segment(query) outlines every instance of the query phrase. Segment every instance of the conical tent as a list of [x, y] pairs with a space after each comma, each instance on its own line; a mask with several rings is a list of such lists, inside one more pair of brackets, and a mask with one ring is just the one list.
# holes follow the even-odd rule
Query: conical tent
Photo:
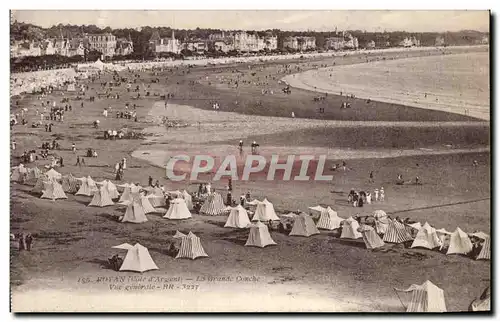
[[68, 193], [75, 193], [79, 190], [78, 186], [79, 184], [79, 180], [75, 178], [72, 174], [68, 174], [70, 175], [64, 175], [62, 178], [62, 185], [63, 191], [67, 192]]
[[271, 203], [266, 199], [263, 200], [263, 201], [258, 204], [254, 215], [252, 219], [252, 221], [263, 221], [265, 222], [271, 220], [279, 220], [279, 217], [276, 215], [273, 204]]
[[241, 228], [247, 228], [250, 224], [250, 220], [249, 220], [247, 211], [240, 205], [237, 206], [233, 208], [232, 208], [229, 215], [224, 227]]
[[355, 239], [362, 238], [362, 234], [358, 231], [359, 225], [359, 224], [356, 220], [351, 217], [349, 217], [349, 218], [343, 221], [341, 237], [339, 238], [351, 239]]
[[479, 299], [474, 300], [471, 304], [470, 309], [472, 311], [490, 311], [491, 309], [491, 293], [489, 285], [483, 292]]
[[320, 205], [312, 207], [309, 207], [309, 209], [317, 211], [321, 213], [322, 212], [326, 210], [326, 208], [325, 208]]
[[313, 219], [308, 215], [304, 213], [302, 213], [295, 219], [293, 227], [289, 235], [292, 236], [303, 236], [308, 237], [312, 235], [318, 234], [320, 233], [315, 224], [314, 223]]
[[383, 241], [376, 232], [374, 228], [368, 225], [361, 225], [358, 229], [358, 230], [361, 234], [363, 238], [363, 240], [367, 249], [374, 249], [379, 248], [384, 246], [385, 244]]
[[375, 210], [372, 215], [375, 219], [375, 228], [377, 233], [380, 234], [385, 234], [390, 221], [387, 215], [384, 211], [380, 210]]
[[333, 230], [341, 227], [341, 224], [344, 219], [339, 217], [338, 216], [337, 212], [332, 209], [328, 207], [322, 211], [319, 219], [316, 225], [317, 228], [320, 229]]
[[100, 189], [95, 192], [93, 198], [90, 203], [89, 206], [105, 207], [106, 206], [114, 205], [114, 203], [110, 197], [108, 192], [105, 186], [103, 185]]
[[467, 254], [472, 250], [473, 246], [471, 241], [467, 234], [464, 232], [458, 227], [457, 228], [451, 235], [450, 238], [450, 244], [448, 248], [447, 254]]
[[271, 237], [267, 226], [263, 224], [260, 221], [252, 225], [251, 224], [249, 235], [245, 246], [265, 247], [269, 245], [276, 245], [276, 243]]
[[119, 200], [119, 203], [126, 203], [132, 201], [132, 191], [135, 190], [133, 191], [137, 190], [137, 187], [133, 184], [126, 184], [120, 186], [125, 188]]
[[414, 239], [422, 227], [421, 223], [419, 222], [415, 222], [417, 223], [407, 224], [405, 222], [405, 228], [410, 235], [411, 235]]
[[406, 312], [447, 312], [446, 308], [444, 294], [443, 290], [438, 287], [431, 282], [427, 281], [421, 285], [412, 284], [408, 289], [404, 290], [396, 289], [397, 291], [404, 292], [411, 292], [411, 299], [409, 304], [408, 304]]
[[81, 183], [80, 187], [78, 191], [75, 195], [80, 195], [93, 196], [94, 192], [98, 190], [96, 185], [95, 183], [89, 175], [88, 177], [78, 178], [81, 182]]
[[43, 193], [44, 187], [44, 183], [45, 181], [49, 181], [49, 178], [43, 174], [37, 179], [37, 180], [34, 187], [32, 188], [31, 192], [34, 193]]
[[482, 260], [480, 259], [489, 260], [491, 259], [490, 240], [490, 236], [486, 237], [484, 241], [480, 252], [476, 258], [476, 260]]
[[114, 183], [108, 180], [106, 180], [106, 182], [104, 185], [111, 199], [115, 199], [119, 197], [120, 195], [116, 186]]
[[177, 230], [174, 236], [172, 237], [175, 238], [181, 238], [186, 236], [186, 235], [182, 233]]
[[189, 210], [193, 209], [193, 205], [192, 196], [185, 190], [182, 192], [184, 200], [186, 201], [186, 204]]
[[143, 272], [151, 270], [157, 270], [158, 268], [154, 262], [147, 248], [137, 243], [132, 247], [128, 249], [127, 254], [119, 270], [122, 271], [128, 271]]
[[59, 180], [63, 177], [62, 176], [60, 173], [53, 169], [48, 170], [45, 174], [49, 179], [54, 180]]
[[181, 237], [181, 245], [178, 253], [175, 258], [184, 258], [195, 259], [199, 257], [208, 257], [201, 244], [200, 238], [191, 232], [187, 236]]
[[141, 194], [140, 199], [140, 201], [143, 208], [145, 214], [152, 213], [158, 212], [155, 209], [151, 204], [149, 200], [146, 196], [142, 196]]
[[180, 198], [178, 198], [171, 201], [170, 206], [167, 212], [163, 218], [174, 219], [184, 219], [191, 218], [192, 216], [188, 208], [187, 207], [185, 200]]
[[147, 196], [152, 206], [156, 208], [157, 207], [162, 207], [166, 206], [166, 202], [165, 197], [162, 190], [159, 188], [153, 188]]
[[24, 166], [23, 164], [18, 165], [20, 166], [14, 167], [12, 169], [10, 180], [16, 182], [20, 182], [20, 183], [24, 182], [25, 179], [27, 175], [28, 171]]
[[409, 234], [405, 228], [404, 224], [403, 224], [396, 220], [390, 220], [389, 218], [389, 223], [387, 227], [387, 230], [383, 237], [383, 241], [385, 242], [392, 243], [396, 243], [396, 244], [404, 242], [413, 240], [412, 236]]
[[141, 205], [139, 200], [135, 199], [135, 200], [129, 203], [127, 207], [124, 215], [120, 222], [124, 222], [139, 223], [147, 222], [148, 220], [144, 212], [142, 205]]
[[215, 216], [220, 215], [224, 212], [225, 206], [222, 197], [219, 193], [215, 192], [211, 194], [210, 194], [205, 201], [200, 210], [200, 214]]
[[449, 241], [451, 234], [451, 232], [448, 232], [446, 229], [442, 228], [436, 230], [436, 233], [439, 239], [442, 246], [441, 246], [440, 250], [449, 246]]
[[440, 240], [437, 235], [436, 230], [432, 227], [426, 222], [420, 229], [417, 234], [410, 248], [420, 247], [429, 249], [433, 249], [441, 246], [442, 244]]
[[26, 173], [25, 183], [31, 185], [35, 185], [38, 179], [42, 174], [42, 171], [37, 167], [36, 167], [28, 169], [27, 175]]
[[52, 200], [61, 199], [67, 199], [67, 197], [63, 190], [61, 185], [56, 181], [48, 181], [44, 182], [44, 189], [41, 198], [52, 199]]

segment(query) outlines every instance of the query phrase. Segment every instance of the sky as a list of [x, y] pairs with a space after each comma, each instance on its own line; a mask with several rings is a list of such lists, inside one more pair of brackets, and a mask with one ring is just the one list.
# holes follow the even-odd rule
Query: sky
[[456, 31], [465, 29], [483, 31], [489, 31], [489, 11], [483, 11], [386, 11], [328, 11], [324, 10], [312, 11], [258, 11], [254, 10], [250, 11], [162, 11], [158, 10], [150, 11], [103, 10], [99, 11], [71, 10], [58, 11], [54, 10], [12, 10], [12, 18], [22, 22], [31, 23], [39, 26], [46, 27], [59, 24], [96, 25], [100, 27], [123, 28], [134, 28], [144, 26], [158, 27], [163, 26], [172, 27], [176, 29], [191, 29], [200, 28], [253, 30], [274, 29], [301, 31], [308, 30], [322, 31], [345, 30], [388, 31], [431, 32]]

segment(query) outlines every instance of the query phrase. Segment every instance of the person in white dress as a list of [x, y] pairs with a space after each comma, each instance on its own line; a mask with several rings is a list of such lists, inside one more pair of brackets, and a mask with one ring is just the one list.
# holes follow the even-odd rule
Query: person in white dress
[[371, 204], [371, 194], [369, 191], [366, 195], [366, 200], [367, 204]]
[[385, 192], [383, 187], [381, 187], [380, 192], [380, 200], [381, 202], [385, 201]]
[[375, 189], [374, 194], [375, 199], [373, 200], [378, 201], [379, 201], [379, 190], [377, 189]]

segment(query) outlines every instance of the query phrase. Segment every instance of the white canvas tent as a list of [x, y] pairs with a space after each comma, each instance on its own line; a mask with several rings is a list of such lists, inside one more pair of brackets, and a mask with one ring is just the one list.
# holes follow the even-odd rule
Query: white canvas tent
[[174, 219], [185, 219], [190, 218], [193, 216], [192, 215], [187, 207], [185, 200], [180, 198], [176, 198], [170, 202], [170, 206], [167, 212], [163, 218]]
[[184, 258], [195, 259], [199, 257], [208, 257], [202, 246], [199, 236], [198, 238], [194, 233], [191, 232], [186, 236], [181, 237], [181, 245], [178, 253], [175, 258]]
[[147, 222], [148, 220], [144, 212], [144, 210], [138, 198], [136, 198], [131, 202], [129, 203], [126, 209], [125, 213], [123, 217], [120, 221], [123, 222], [140, 223]]
[[108, 191], [104, 185], [101, 188], [95, 192], [93, 198], [90, 203], [89, 206], [103, 207], [107, 206], [114, 205], [114, 203], [109, 195]]
[[269, 245], [276, 245], [276, 243], [271, 237], [267, 226], [263, 224], [260, 221], [251, 225], [249, 235], [245, 246], [265, 247]]
[[406, 290], [396, 289], [396, 291], [408, 293], [411, 293], [411, 299], [406, 309], [406, 312], [447, 312], [446, 307], [444, 294], [443, 290], [438, 287], [428, 280], [421, 285], [413, 284]]
[[292, 236], [301, 236], [308, 237], [312, 235], [318, 234], [320, 233], [313, 220], [310, 216], [304, 213], [302, 213], [296, 218], [295, 219], [294, 224], [292, 229], [289, 235]]
[[74, 83], [70, 83], [69, 85], [68, 83], [67, 90], [68, 92], [72, 92], [76, 91], [75, 85]]
[[320, 229], [333, 230], [341, 227], [341, 223], [346, 219], [344, 219], [338, 216], [337, 212], [332, 209], [328, 207], [322, 211], [319, 219], [316, 225], [317, 228]]
[[49, 178], [43, 174], [41, 175], [40, 175], [31, 191], [33, 193], [43, 193], [44, 187], [44, 182], [49, 181]]
[[363, 240], [367, 249], [374, 249], [379, 248], [384, 246], [385, 244], [383, 241], [376, 232], [374, 228], [368, 225], [359, 225], [361, 226], [357, 229], [362, 235]]
[[237, 206], [233, 208], [231, 208], [230, 213], [224, 227], [241, 228], [247, 228], [250, 224], [250, 222], [247, 211], [240, 205]]
[[385, 234], [390, 221], [386, 213], [382, 210], [375, 210], [372, 215], [375, 219], [375, 228], [377, 233], [380, 234]]
[[122, 271], [128, 271], [143, 272], [151, 270], [157, 270], [158, 268], [154, 262], [147, 248], [137, 243], [133, 246], [126, 244], [122, 244], [117, 246], [111, 247], [113, 248], [124, 249], [128, 251], [121, 266], [119, 270]]
[[491, 291], [489, 285], [483, 292], [479, 299], [474, 300], [471, 304], [470, 307], [470, 311], [490, 311], [491, 309]]
[[79, 189], [77, 193], [76, 191], [76, 195], [80, 195], [93, 196], [94, 192], [98, 190], [96, 185], [93, 179], [89, 176], [88, 177], [78, 178], [81, 182], [80, 188]]
[[432, 227], [426, 222], [419, 230], [410, 248], [420, 247], [429, 249], [433, 249], [442, 246], [441, 242], [437, 235], [436, 230]]
[[140, 202], [145, 214], [158, 212], [151, 204], [149, 200], [150, 199], [145, 196], [141, 195], [140, 198]]
[[23, 164], [18, 165], [20, 166], [14, 167], [12, 169], [11, 175], [10, 179], [11, 181], [23, 183], [27, 175], [28, 171]]
[[183, 190], [182, 195], [183, 193], [183, 197], [186, 202], [187, 207], [191, 210], [193, 209], [193, 205], [192, 196], [185, 190]]
[[58, 172], [52, 168], [44, 174], [51, 180], [60, 180], [62, 177], [62, 175]]
[[463, 232], [458, 226], [455, 231], [451, 234], [450, 239], [450, 243], [447, 252], [448, 256], [450, 254], [467, 254], [472, 250], [473, 246], [471, 241], [467, 234]]
[[354, 218], [353, 220], [352, 216], [347, 219], [343, 221], [342, 228], [342, 230], [340, 238], [343, 239], [355, 239], [362, 238], [362, 234], [358, 231], [359, 225], [359, 224]]
[[218, 193], [217, 192], [213, 192], [213, 193], [209, 195], [202, 206], [200, 210], [200, 214], [215, 216], [220, 215], [224, 212], [225, 206], [223, 202], [222, 196]]
[[266, 199], [263, 200], [263, 201], [258, 204], [254, 215], [252, 219], [252, 221], [262, 221], [266, 222], [270, 220], [279, 220], [279, 217], [276, 215], [273, 204], [271, 203]]
[[156, 187], [157, 188], [152, 189], [148, 195], [147, 196], [152, 206], [156, 208], [157, 207], [162, 207], [166, 206], [166, 202], [165, 197], [162, 190], [161, 189]]
[[59, 199], [67, 199], [67, 197], [63, 190], [61, 185], [56, 181], [52, 181], [51, 180], [44, 182], [44, 189], [41, 198], [46, 199], [50, 199], [54, 200]]

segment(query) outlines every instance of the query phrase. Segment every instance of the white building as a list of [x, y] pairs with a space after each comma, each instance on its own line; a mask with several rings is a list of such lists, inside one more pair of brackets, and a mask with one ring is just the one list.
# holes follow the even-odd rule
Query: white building
[[117, 41], [116, 43], [116, 37], [110, 33], [105, 33], [101, 34], [90, 34], [86, 36], [89, 41], [89, 50], [95, 50], [102, 53], [106, 57], [111, 57], [115, 55]]
[[149, 41], [150, 46], [151, 50], [155, 53], [160, 53], [164, 52], [165, 53], [169, 52], [170, 53], [179, 54], [182, 48], [182, 46], [179, 40], [175, 38], [175, 34], [173, 30], [170, 38], [161, 38], [158, 32], [155, 29], [152, 36]]
[[283, 44], [283, 48], [287, 48], [294, 49], [300, 51], [304, 51], [310, 49], [315, 49], [316, 47], [316, 38], [314, 37], [291, 36], [290, 36], [284, 39]]

